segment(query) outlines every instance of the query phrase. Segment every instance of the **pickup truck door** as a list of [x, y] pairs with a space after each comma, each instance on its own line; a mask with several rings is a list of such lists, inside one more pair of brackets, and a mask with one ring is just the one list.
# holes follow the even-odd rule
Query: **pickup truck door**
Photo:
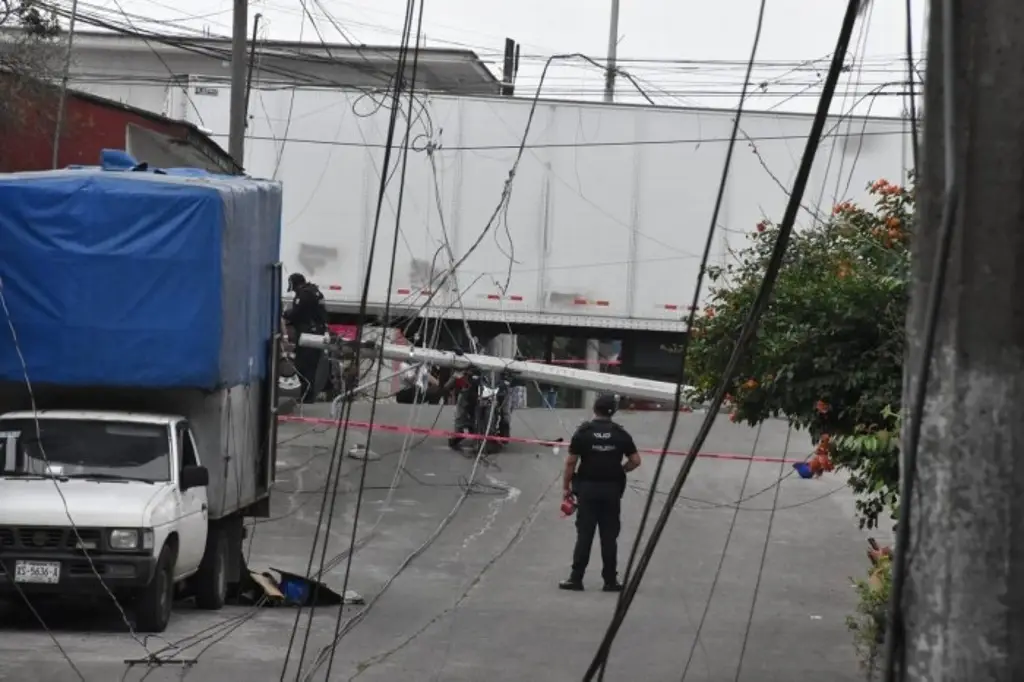
[[[179, 553], [176, 574], [194, 571], [201, 561], [205, 550], [208, 528], [208, 494], [205, 486], [182, 492], [178, 489], [180, 515], [178, 524], [179, 536]], [[186, 422], [180, 422], [177, 427], [176, 439], [178, 450], [178, 472], [185, 466], [196, 466], [200, 464], [192, 434]]]

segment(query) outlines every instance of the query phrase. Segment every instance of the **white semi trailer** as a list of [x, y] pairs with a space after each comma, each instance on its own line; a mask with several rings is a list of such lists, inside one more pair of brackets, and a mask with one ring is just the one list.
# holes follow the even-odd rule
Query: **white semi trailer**
[[[370, 310], [381, 311], [390, 293], [393, 315], [417, 311], [433, 291], [433, 306], [419, 314], [461, 316], [472, 321], [597, 329], [663, 332], [683, 331], [734, 117], [732, 111], [540, 100], [527, 130], [533, 104], [529, 98], [418, 96], [414, 109], [394, 281], [388, 277], [400, 183], [394, 166], [386, 193], [369, 294]], [[367, 268], [390, 109], [379, 105], [387, 95], [322, 88], [295, 88], [266, 83], [254, 89], [245, 158], [251, 174], [279, 178], [284, 184], [283, 265], [318, 282], [332, 310], [351, 313], [357, 309]], [[811, 122], [810, 114], [744, 113], [712, 259], [721, 264], [762, 218], [780, 218]], [[800, 222], [812, 221], [820, 201], [826, 214], [835, 200], [865, 199], [868, 181], [901, 178], [910, 158], [906, 122], [887, 118], [830, 119], [809, 186]], [[228, 129], [228, 96], [197, 96], [186, 102], [180, 89], [169, 89], [172, 109], [200, 121], [224, 142]], [[448, 243], [456, 260], [465, 258], [455, 277], [446, 277]], [[496, 212], [514, 166], [507, 205]], [[206, 89], [225, 89], [227, 85], [203, 81]], [[396, 145], [406, 129], [400, 118]], [[525, 139], [521, 161], [514, 162]]]

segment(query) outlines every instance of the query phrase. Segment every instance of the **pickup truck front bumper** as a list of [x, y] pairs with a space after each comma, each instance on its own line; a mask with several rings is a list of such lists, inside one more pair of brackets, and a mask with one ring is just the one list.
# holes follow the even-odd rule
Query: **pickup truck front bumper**
[[[18, 588], [26, 594], [93, 595], [104, 595], [107, 590], [118, 592], [143, 587], [149, 584], [155, 571], [156, 560], [153, 556], [89, 552], [88, 558], [81, 552], [32, 552], [28, 551], [6, 552], [0, 549], [0, 594], [18, 593]], [[19, 573], [19, 564], [23, 564], [20, 579], [15, 580]], [[33, 569], [26, 572], [25, 568]]]

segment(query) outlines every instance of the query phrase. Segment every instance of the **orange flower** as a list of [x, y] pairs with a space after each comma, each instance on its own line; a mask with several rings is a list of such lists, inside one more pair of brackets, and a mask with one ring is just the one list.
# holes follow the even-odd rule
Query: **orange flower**
[[874, 194], [878, 194], [882, 196], [890, 196], [902, 193], [903, 189], [899, 186], [889, 182], [884, 179], [879, 179], [871, 185], [869, 191]]
[[889, 216], [885, 221], [886, 227], [890, 230], [897, 230], [901, 227], [901, 222], [899, 218], [893, 216]]
[[854, 205], [850, 202], [842, 202], [833, 206], [833, 215], [838, 215], [842, 213], [849, 212], [855, 210]]
[[758, 382], [754, 379], [750, 377], [743, 385], [743, 387], [749, 390], [754, 390], [759, 386]]
[[823, 415], [828, 413], [830, 409], [829, 404], [823, 400], [819, 400], [816, 404], [816, 409], [819, 413]]

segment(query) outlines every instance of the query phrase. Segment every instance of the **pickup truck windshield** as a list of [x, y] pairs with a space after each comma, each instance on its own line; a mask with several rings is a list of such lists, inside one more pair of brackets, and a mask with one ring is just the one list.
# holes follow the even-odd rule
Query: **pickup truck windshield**
[[161, 482], [170, 480], [170, 444], [168, 428], [164, 425], [133, 422], [99, 421], [43, 418], [39, 420], [40, 443], [34, 420], [0, 420], [0, 461], [3, 465], [2, 475], [13, 476], [51, 475], [59, 477], [87, 479], [92, 476], [108, 480], [122, 479]]

